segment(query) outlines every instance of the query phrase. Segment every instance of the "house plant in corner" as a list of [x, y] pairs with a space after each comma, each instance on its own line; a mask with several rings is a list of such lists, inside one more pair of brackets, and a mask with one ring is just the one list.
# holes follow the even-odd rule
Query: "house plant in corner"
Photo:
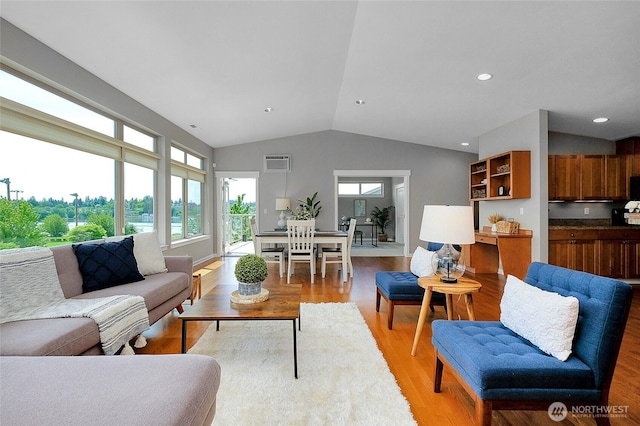
[[387, 241], [388, 237], [384, 230], [390, 225], [391, 221], [390, 213], [394, 206], [385, 207], [381, 209], [376, 206], [371, 212], [371, 216], [374, 222], [380, 230], [378, 234], [378, 241], [383, 242]]
[[262, 288], [262, 282], [268, 277], [268, 270], [266, 261], [260, 256], [253, 254], [247, 254], [238, 259], [234, 270], [235, 276], [238, 281], [238, 290], [233, 292], [231, 300], [236, 303], [254, 303], [266, 300], [268, 299], [268, 291]]

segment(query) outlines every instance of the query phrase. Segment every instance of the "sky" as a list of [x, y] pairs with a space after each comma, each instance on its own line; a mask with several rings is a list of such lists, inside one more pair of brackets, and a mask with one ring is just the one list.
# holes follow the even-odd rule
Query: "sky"
[[[114, 160], [86, 153], [7, 132], [0, 131], [0, 179], [10, 178], [11, 199], [28, 199], [33, 197], [37, 200], [52, 198], [69, 202], [75, 199], [70, 193], [77, 193], [80, 199], [104, 196], [108, 199], [114, 199]], [[114, 121], [51, 93], [0, 70], [0, 95], [4, 97], [100, 132], [109, 135], [113, 135]], [[125, 199], [138, 198], [153, 194], [152, 172], [141, 167], [125, 164]], [[255, 179], [239, 179], [230, 182], [230, 199], [234, 200], [244, 192], [246, 202], [256, 202]], [[128, 142], [147, 148], [144, 144], [149, 142], [150, 137], [125, 126], [125, 137]], [[7, 185], [0, 182], [0, 197], [7, 197]]]
[[[79, 198], [103, 196], [114, 199], [114, 179], [113, 160], [103, 158], [50, 144], [2, 131], [0, 135], [0, 179], [9, 178], [11, 182], [11, 190], [17, 190], [24, 191], [17, 194], [20, 199], [28, 199], [33, 196], [38, 200], [49, 198], [71, 201], [75, 198], [68, 194], [79, 193]], [[6, 184], [0, 184], [0, 194], [6, 198]], [[90, 179], [97, 173], [101, 173], [102, 179]], [[16, 194], [12, 193], [10, 198], [15, 200]], [[112, 178], [104, 179], [105, 175]]]

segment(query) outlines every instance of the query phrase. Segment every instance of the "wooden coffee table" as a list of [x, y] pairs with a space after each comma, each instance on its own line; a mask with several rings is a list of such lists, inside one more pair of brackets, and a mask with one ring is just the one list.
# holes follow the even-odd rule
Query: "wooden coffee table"
[[188, 321], [217, 321], [216, 330], [219, 330], [220, 321], [228, 321], [239, 320], [243, 321], [258, 320], [291, 320], [293, 325], [294, 378], [298, 379], [297, 364], [297, 350], [296, 319], [299, 324], [300, 311], [301, 285], [291, 285], [271, 284], [262, 286], [269, 290], [269, 300], [253, 304], [237, 304], [230, 301], [231, 293], [237, 289], [237, 285], [220, 285], [216, 287], [192, 306], [186, 307], [184, 312], [179, 317], [182, 321], [182, 335], [181, 352], [186, 354], [187, 326]]

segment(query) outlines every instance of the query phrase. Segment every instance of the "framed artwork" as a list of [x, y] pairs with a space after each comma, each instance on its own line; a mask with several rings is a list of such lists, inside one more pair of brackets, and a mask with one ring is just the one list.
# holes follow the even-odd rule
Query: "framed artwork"
[[362, 199], [357, 199], [355, 200], [354, 201], [354, 217], [362, 217], [366, 216], [366, 200]]

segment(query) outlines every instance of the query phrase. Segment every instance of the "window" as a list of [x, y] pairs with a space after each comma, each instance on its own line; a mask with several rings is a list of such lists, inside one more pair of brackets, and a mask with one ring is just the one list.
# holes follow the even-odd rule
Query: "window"
[[115, 128], [115, 124], [114, 120], [107, 117], [26, 81], [3, 70], [0, 70], [0, 94], [6, 98], [64, 120], [101, 133], [108, 136], [114, 136]]
[[203, 210], [202, 201], [203, 197], [205, 172], [203, 169], [204, 159], [188, 152], [183, 148], [176, 146], [171, 146], [171, 198], [172, 202], [171, 215], [171, 236], [172, 240], [184, 239], [202, 235], [203, 231]]
[[[115, 223], [114, 160], [0, 130], [0, 169], [9, 182], [5, 184], [9, 193], [0, 190], [0, 194], [4, 193], [11, 207], [15, 207], [17, 213], [27, 209], [32, 213], [21, 217], [31, 216], [30, 226], [41, 231], [38, 233], [46, 239], [38, 241], [33, 234], [30, 239], [37, 244], [21, 240], [25, 238], [18, 228], [8, 236], [0, 232], [0, 249], [38, 245], [47, 245], [95, 239], [116, 234]], [[13, 228], [12, 219], [3, 217], [3, 225]], [[55, 227], [51, 227], [51, 223], [56, 223]], [[26, 223], [20, 223], [21, 228]]]
[[155, 151], [155, 138], [142, 132], [132, 128], [126, 125], [123, 125], [123, 140], [134, 145], [149, 151]]
[[142, 232], [150, 232], [155, 228], [154, 203], [154, 187], [155, 175], [154, 170], [127, 163], [124, 163], [124, 216], [125, 220], [124, 233], [126, 235]]
[[[0, 169], [7, 196], [2, 202], [21, 200], [13, 204], [6, 204], [17, 212], [25, 209], [29, 210], [30, 226], [33, 241], [29, 242], [19, 236], [1, 236], [0, 249], [15, 246], [28, 246], [39, 237], [38, 245], [45, 245], [99, 238], [106, 235], [129, 234], [155, 229], [154, 199], [156, 172], [160, 157], [155, 151], [156, 137], [135, 129], [122, 121], [111, 118], [55, 93], [53, 89], [38, 86], [7, 71], [3, 68], [0, 72], [0, 94], [2, 98], [2, 130], [0, 134]], [[71, 230], [78, 226], [94, 224], [100, 226], [105, 234], [93, 227], [79, 236]], [[55, 230], [50, 229], [45, 220], [52, 215], [60, 216]]]
[[352, 196], [375, 197], [384, 197], [384, 186], [382, 182], [340, 182], [338, 185], [338, 195], [348, 197]]

